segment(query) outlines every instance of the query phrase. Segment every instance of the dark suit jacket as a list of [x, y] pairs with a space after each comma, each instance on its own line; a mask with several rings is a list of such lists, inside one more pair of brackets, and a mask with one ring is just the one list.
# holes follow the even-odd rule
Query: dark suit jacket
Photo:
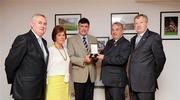
[[129, 66], [130, 82], [130, 86], [133, 91], [140, 92], [154, 92], [158, 86], [157, 85], [157, 79], [159, 76], [162, 70], [166, 60], [165, 54], [163, 50], [162, 41], [160, 35], [157, 34], [157, 33], [147, 30], [142, 37], [136, 48], [135, 47], [135, 42], [137, 35], [132, 38], [131, 41], [132, 47], [132, 51]]
[[[13, 94], [13, 98], [18, 99], [39, 99], [43, 94], [45, 89], [44, 88], [46, 81], [46, 76], [47, 62], [45, 62], [44, 59], [43, 52], [35, 36], [31, 30], [28, 33], [18, 36], [15, 40], [5, 61], [5, 69], [7, 76], [8, 83], [13, 85], [12, 86], [11, 93]], [[47, 44], [45, 40], [43, 38], [43, 42], [45, 46], [47, 52], [48, 54]], [[48, 60], [48, 56], [47, 59], [46, 61]]]
[[102, 68], [101, 77], [102, 81], [105, 86], [121, 87], [125, 87], [128, 82], [126, 70], [126, 67], [129, 55], [130, 55], [130, 44], [128, 40], [127, 40], [123, 37], [121, 37], [114, 45], [114, 40], [112, 40], [112, 39], [108, 41], [106, 46], [103, 52], [104, 56], [104, 58], [102, 62]]

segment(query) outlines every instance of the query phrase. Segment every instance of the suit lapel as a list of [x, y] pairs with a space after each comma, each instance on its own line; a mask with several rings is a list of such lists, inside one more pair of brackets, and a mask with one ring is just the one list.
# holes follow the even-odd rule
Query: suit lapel
[[[31, 36], [34, 43], [33, 43], [35, 46], [37, 50], [40, 54], [44, 62], [44, 56], [43, 51], [42, 51], [40, 46], [36, 37], [32, 31], [29, 31], [30, 35]], [[48, 48], [45, 46], [46, 49]], [[47, 51], [48, 51], [47, 49], [46, 52]]]
[[[86, 55], [87, 53], [87, 51], [84, 45], [80, 36], [81, 35], [77, 35], [76, 39], [77, 37], [76, 41], [77, 39], [77, 44], [81, 46], [79, 47], [82, 47], [83, 50], [81, 51], [86, 51]], [[88, 46], [89, 48], [89, 45]]]
[[89, 35], [87, 35], [88, 47], [88, 54], [91, 50], [91, 44], [95, 43], [94, 42], [94, 40], [93, 42]]
[[120, 42], [124, 37], [122, 37], [114, 44], [113, 38], [111, 41], [109, 45], [111, 47], [105, 54], [105, 55], [109, 55], [112, 51], [113, 52], [114, 49], [115, 51], [116, 46], [117, 48]]
[[[113, 39], [109, 40], [110, 44], [109, 42], [104, 49], [104, 55], [107, 55], [112, 51], [113, 47]], [[107, 49], [106, 50], [106, 48], [107, 48]]]
[[142, 46], [149, 36], [149, 30], [147, 30], [142, 37], [138, 44], [136, 48], [137, 49]]
[[[48, 63], [49, 53], [47, 46], [47, 42], [43, 39], [45, 38], [42, 38], [45, 49], [47, 53], [46, 61], [46, 65]], [[42, 50], [41, 49], [41, 51], [42, 51]]]
[[133, 50], [134, 48], [135, 50], [135, 43], [137, 35], [136, 35], [132, 38], [131, 42]]

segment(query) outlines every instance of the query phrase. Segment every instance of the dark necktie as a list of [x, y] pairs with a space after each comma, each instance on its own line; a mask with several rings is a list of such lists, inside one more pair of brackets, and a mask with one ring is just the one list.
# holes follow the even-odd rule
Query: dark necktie
[[83, 37], [83, 43], [86, 49], [88, 50], [88, 44], [86, 38], [87, 37]]

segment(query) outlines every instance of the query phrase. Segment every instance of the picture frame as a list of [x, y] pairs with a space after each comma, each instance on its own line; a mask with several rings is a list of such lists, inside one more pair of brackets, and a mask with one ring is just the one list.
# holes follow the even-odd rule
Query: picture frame
[[99, 53], [105, 48], [106, 44], [109, 39], [109, 37], [95, 37], [97, 38], [98, 46], [98, 51]]
[[133, 34], [123, 34], [124, 37], [129, 41], [131, 41], [131, 38], [137, 34], [135, 33], [131, 33]]
[[124, 28], [124, 32], [122, 33], [127, 34], [131, 34], [136, 33], [134, 29], [134, 17], [140, 13], [138, 12], [132, 12], [128, 13], [111, 13], [111, 26], [112, 28], [112, 24], [115, 22], [119, 22], [122, 23]]
[[[69, 38], [74, 35], [77, 35], [75, 34], [66, 34], [67, 38]], [[66, 48], [67, 46], [67, 40], [66, 38], [64, 45]]]
[[72, 36], [77, 35], [75, 34], [66, 34], [68, 39], [69, 38]]
[[81, 14], [55, 14], [55, 27], [57, 25], [61, 25], [65, 27], [67, 34], [74, 34], [78, 33], [78, 21], [80, 20], [81, 16]]
[[162, 40], [180, 40], [180, 11], [164, 11], [160, 12], [160, 33]]

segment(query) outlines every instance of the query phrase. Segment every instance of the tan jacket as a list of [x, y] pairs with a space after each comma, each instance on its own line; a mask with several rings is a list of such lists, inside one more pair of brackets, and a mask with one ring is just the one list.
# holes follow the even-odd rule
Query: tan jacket
[[90, 54], [90, 44], [93, 43], [97, 43], [97, 39], [93, 36], [89, 35], [87, 35], [88, 45], [88, 52], [86, 49], [81, 39], [80, 35], [76, 35], [74, 36], [73, 36], [69, 38], [68, 38], [67, 42], [68, 50], [68, 54], [69, 54], [72, 65], [72, 71], [71, 75], [73, 82], [84, 83], [87, 81], [89, 73], [90, 73], [90, 76], [91, 82], [95, 82], [96, 72], [95, 64], [94, 63], [88, 64], [88, 65], [83, 62], [84, 61], [84, 57], [88, 54]]

